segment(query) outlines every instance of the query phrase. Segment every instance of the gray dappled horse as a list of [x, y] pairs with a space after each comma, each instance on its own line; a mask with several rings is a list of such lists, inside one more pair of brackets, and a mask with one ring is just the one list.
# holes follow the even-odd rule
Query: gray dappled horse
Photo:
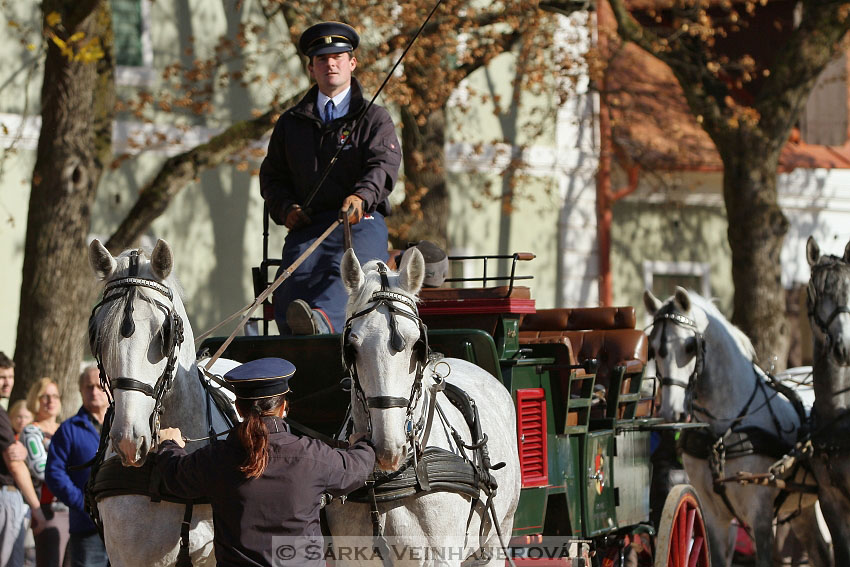
[[[229, 426], [217, 411], [208, 412], [207, 399], [198, 376], [193, 334], [181, 297], [181, 289], [172, 272], [173, 254], [165, 240], [159, 240], [150, 256], [136, 250], [128, 250], [114, 258], [98, 240], [94, 240], [89, 247], [89, 260], [97, 278], [104, 282], [104, 299], [95, 309], [90, 322], [90, 337], [94, 356], [102, 362], [102, 370], [108, 378], [115, 405], [107, 457], [117, 455], [125, 467], [141, 467], [156, 443], [156, 426], [178, 427], [188, 439], [199, 439], [209, 435], [209, 418], [216, 432], [226, 431]], [[135, 494], [104, 496], [97, 505], [103, 523], [106, 548], [111, 566], [165, 567], [176, 563], [185, 505], [168, 502], [152, 502], [150, 496]], [[210, 504], [194, 506], [191, 524], [189, 553], [195, 567], [214, 565], [212, 512]], [[220, 358], [211, 370], [221, 375], [237, 364]], [[204, 445], [205, 441], [186, 444], [189, 452]]]
[[[754, 350], [749, 339], [728, 321], [711, 302], [694, 293], [678, 288], [673, 296], [663, 302], [647, 290], [644, 295], [645, 306], [654, 320], [649, 342], [662, 386], [661, 412], [665, 419], [679, 421], [689, 414], [694, 421], [708, 423], [708, 429], [683, 432], [685, 449], [683, 463], [690, 482], [699, 493], [707, 526], [713, 566], [728, 565], [733, 557], [727, 539], [731, 522], [736, 517], [748, 526], [755, 543], [757, 567], [773, 566], [774, 532], [774, 503], [781, 492], [777, 488], [728, 482], [717, 485], [716, 479], [734, 477], [738, 472], [763, 473], [797, 441], [801, 418], [789, 400], [767, 385], [765, 373], [754, 363]], [[792, 516], [792, 529], [808, 550], [811, 562], [819, 567], [829, 565], [829, 549], [818, 529], [813, 496], [790, 495], [779, 512], [780, 517]], [[747, 442], [755, 445], [759, 451], [747, 450]], [[722, 437], [724, 446], [716, 444]]]
[[[482, 546], [499, 551], [498, 529], [508, 542], [520, 491], [520, 472], [517, 444], [515, 411], [511, 393], [493, 376], [467, 360], [428, 357], [425, 328], [419, 319], [415, 301], [424, 279], [424, 260], [415, 248], [403, 257], [398, 273], [391, 271], [375, 260], [362, 267], [351, 249], [346, 252], [341, 263], [342, 280], [350, 296], [346, 310], [347, 322], [344, 337], [345, 362], [352, 372], [353, 382], [351, 402], [355, 431], [369, 431], [376, 450], [378, 474], [391, 475], [401, 467], [408, 473], [416, 469], [414, 456], [443, 455], [444, 459], [434, 470], [464, 469], [464, 460], [456, 456], [465, 452], [470, 460], [479, 461], [480, 454], [469, 446], [476, 445], [461, 411], [446, 398], [452, 385], [464, 390], [475, 402], [493, 469], [489, 472], [498, 485], [497, 493], [480, 492], [480, 498], [471, 497], [470, 492], [439, 490], [440, 477], [430, 472], [431, 491], [418, 490], [405, 498], [382, 500], [378, 494], [379, 526], [370, 521], [370, 506], [366, 503], [334, 501], [326, 510], [333, 539], [358, 536], [370, 542], [377, 527], [394, 547], [435, 550], [460, 547], [464, 551], [442, 563], [411, 560], [402, 564], [425, 564], [458, 565]], [[485, 565], [505, 565], [496, 552]], [[466, 448], [460, 449], [457, 442], [460, 437]], [[342, 564], [360, 564], [356, 559]]]
[[821, 254], [815, 238], [809, 237], [805, 253], [812, 272], [808, 289], [808, 311], [812, 329], [814, 362], [813, 367], [813, 379], [815, 394], [812, 429], [812, 442], [815, 451], [811, 461], [818, 483], [822, 513], [832, 536], [836, 567], [850, 565], [850, 410], [850, 313], [850, 241], [846, 246], [842, 257]]

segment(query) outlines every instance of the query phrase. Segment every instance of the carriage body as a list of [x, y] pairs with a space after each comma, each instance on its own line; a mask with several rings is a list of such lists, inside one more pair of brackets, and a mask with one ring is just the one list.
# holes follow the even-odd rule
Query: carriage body
[[[633, 307], [537, 310], [528, 288], [515, 285], [516, 262], [534, 255], [514, 254], [510, 276], [478, 278], [485, 287], [422, 289], [418, 312], [428, 328], [428, 340], [432, 351], [474, 363], [496, 376], [513, 397], [517, 413], [517, 437], [522, 475], [522, 488], [513, 528], [514, 542], [534, 540], [532, 536], [548, 535], [567, 536], [581, 543], [574, 547], [577, 558], [586, 558], [588, 550], [619, 553], [638, 534], [656, 531], [650, 523], [651, 431], [671, 426], [652, 414], [655, 394], [652, 378], [646, 375], [647, 336], [635, 327], [635, 312]], [[339, 335], [289, 336], [238, 336], [228, 347], [223, 356], [242, 362], [269, 356], [285, 357], [299, 369], [291, 383], [291, 419], [325, 435], [336, 434], [345, 417], [351, 394], [341, 386], [347, 378]], [[223, 338], [207, 339], [200, 348], [213, 352], [223, 343]], [[502, 278], [508, 285], [486, 287]], [[266, 320], [259, 323], [266, 328], [271, 309], [266, 309]], [[486, 261], [505, 257], [471, 257]]]

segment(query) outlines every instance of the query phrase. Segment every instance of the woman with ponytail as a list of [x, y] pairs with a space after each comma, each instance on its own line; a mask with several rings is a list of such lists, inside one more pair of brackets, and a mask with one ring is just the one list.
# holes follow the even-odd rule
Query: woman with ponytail
[[[226, 438], [187, 454], [180, 430], [173, 428], [161, 430], [157, 462], [164, 490], [184, 498], [207, 498], [212, 504], [215, 535], [214, 544], [217, 564], [230, 566], [323, 565], [322, 542], [319, 515], [323, 493], [341, 496], [363, 486], [374, 465], [374, 449], [362, 435], [351, 435], [349, 449], [334, 449], [314, 439], [293, 435], [284, 419], [288, 410], [288, 382], [296, 370], [290, 362], [277, 358], [264, 358], [241, 365], [225, 375], [225, 380], [235, 388], [237, 410], [243, 419]], [[282, 557], [276, 548], [284, 549], [293, 556]]]

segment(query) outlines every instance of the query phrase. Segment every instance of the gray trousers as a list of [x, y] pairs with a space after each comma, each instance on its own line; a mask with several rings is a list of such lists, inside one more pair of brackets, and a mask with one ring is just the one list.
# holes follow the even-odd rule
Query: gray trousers
[[0, 489], [0, 567], [22, 567], [24, 560], [24, 546], [29, 508], [25, 504], [19, 491], [11, 489], [3, 485]]

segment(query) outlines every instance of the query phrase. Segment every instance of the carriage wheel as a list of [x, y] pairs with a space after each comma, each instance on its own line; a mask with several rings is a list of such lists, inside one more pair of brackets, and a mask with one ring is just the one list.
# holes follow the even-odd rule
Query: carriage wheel
[[654, 567], [709, 567], [710, 563], [707, 534], [698, 497], [690, 485], [683, 484], [674, 486], [667, 496], [658, 528]]

